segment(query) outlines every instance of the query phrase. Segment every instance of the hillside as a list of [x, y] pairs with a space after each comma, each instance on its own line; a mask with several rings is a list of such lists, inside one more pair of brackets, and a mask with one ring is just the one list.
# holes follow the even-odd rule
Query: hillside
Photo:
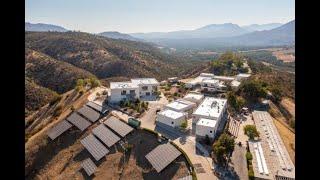
[[59, 93], [63, 93], [74, 88], [77, 79], [84, 78], [93, 77], [94, 75], [84, 70], [67, 63], [59, 61], [44, 54], [27, 48], [25, 51], [25, 76], [33, 80], [37, 84], [43, 87], [48, 88]]
[[26, 32], [25, 43], [28, 48], [41, 52], [55, 59], [69, 63], [77, 67], [90, 72], [95, 75], [100, 79], [119, 76], [132, 77], [155, 77], [159, 80], [172, 76], [177, 75], [185, 70], [185, 66], [181, 66], [182, 61], [177, 58], [160, 52], [158, 48], [146, 43], [131, 41], [107, 38], [86, 33], [74, 32], [67, 32], [63, 33], [53, 32]]
[[38, 23], [36, 24], [26, 22], [25, 25], [25, 31], [29, 31], [42, 32], [53, 31], [60, 32], [64, 32], [68, 31], [68, 30], [60, 26], [49, 24]]
[[257, 31], [270, 30], [281, 26], [284, 24], [278, 23], [269, 23], [267, 24], [253, 24], [245, 26], [242, 26], [242, 28], [247, 29], [245, 30], [252, 32]]
[[25, 83], [25, 115], [27, 116], [34, 111], [39, 109], [41, 107], [53, 100], [57, 95], [55, 92], [47, 88], [42, 87], [38, 85], [33, 81], [29, 78], [26, 78]]
[[110, 31], [106, 32], [103, 32], [98, 34], [98, 35], [103, 36], [109, 38], [117, 39], [121, 39], [135, 41], [141, 41], [140, 39], [136, 38], [133, 37], [127, 34], [121, 33], [114, 31]]

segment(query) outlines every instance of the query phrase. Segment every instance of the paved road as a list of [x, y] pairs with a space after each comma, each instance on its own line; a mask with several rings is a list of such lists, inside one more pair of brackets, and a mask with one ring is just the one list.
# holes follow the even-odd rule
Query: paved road
[[244, 180], [248, 180], [248, 174], [246, 158], [245, 156], [246, 152], [246, 148], [242, 146], [242, 147], [235, 145], [235, 148], [231, 158], [231, 166], [235, 168], [234, 169], [236, 173], [239, 178], [239, 179]]

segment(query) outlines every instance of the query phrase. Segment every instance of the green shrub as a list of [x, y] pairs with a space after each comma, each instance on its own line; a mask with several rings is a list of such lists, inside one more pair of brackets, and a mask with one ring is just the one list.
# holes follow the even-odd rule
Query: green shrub
[[252, 165], [249, 165], [248, 174], [249, 180], [254, 180], [255, 178], [254, 177], [254, 173]]
[[187, 125], [187, 121], [185, 121], [181, 123], [181, 128], [186, 129], [188, 124]]
[[252, 160], [252, 158], [253, 158], [251, 153], [249, 152], [246, 153], [246, 158], [248, 162]]
[[259, 137], [259, 132], [257, 130], [255, 125], [246, 125], [244, 128], [245, 135], [246, 134], [249, 138], [250, 139], [254, 139], [255, 137]]
[[57, 95], [50, 101], [49, 105], [51, 106], [56, 103], [60, 101], [62, 98], [62, 96], [61, 95]]

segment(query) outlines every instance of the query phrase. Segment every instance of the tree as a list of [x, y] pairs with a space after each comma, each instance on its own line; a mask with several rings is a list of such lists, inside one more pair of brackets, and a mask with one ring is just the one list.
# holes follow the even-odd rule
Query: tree
[[181, 123], [181, 128], [186, 129], [187, 127], [187, 121], [185, 121]]
[[265, 98], [267, 94], [265, 87], [266, 87], [266, 84], [263, 82], [256, 80], [249, 79], [248, 81], [243, 82], [239, 89], [242, 94], [247, 98], [253, 101], [257, 101], [259, 97], [260, 98]]
[[232, 91], [227, 94], [228, 99], [227, 97], [230, 107], [233, 108], [234, 111], [239, 112], [241, 109], [245, 104], [245, 99], [240, 96], [239, 97]]
[[250, 139], [254, 139], [255, 137], [259, 137], [259, 133], [256, 128], [256, 126], [252, 125], [246, 125], [244, 128], [245, 135], [246, 134], [249, 138]]
[[223, 133], [213, 145], [213, 154], [215, 155], [216, 159], [217, 162], [223, 165], [227, 164], [227, 159], [228, 161], [229, 157], [232, 153], [234, 149], [235, 144], [235, 140], [232, 137], [225, 133]]

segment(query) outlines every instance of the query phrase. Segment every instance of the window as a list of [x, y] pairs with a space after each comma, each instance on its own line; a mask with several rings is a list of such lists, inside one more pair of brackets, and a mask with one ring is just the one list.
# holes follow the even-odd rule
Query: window
[[142, 90], [145, 90], [143, 91], [148, 90], [148, 86], [142, 86]]
[[171, 122], [171, 124], [174, 124], [174, 122]]
[[126, 90], [122, 90], [124, 91], [121, 91], [121, 95], [126, 95]]
[[130, 90], [130, 94], [135, 94], [135, 90]]
[[210, 132], [211, 133], [212, 133], [211, 129]]
[[150, 92], [146, 92], [146, 96], [150, 96]]

